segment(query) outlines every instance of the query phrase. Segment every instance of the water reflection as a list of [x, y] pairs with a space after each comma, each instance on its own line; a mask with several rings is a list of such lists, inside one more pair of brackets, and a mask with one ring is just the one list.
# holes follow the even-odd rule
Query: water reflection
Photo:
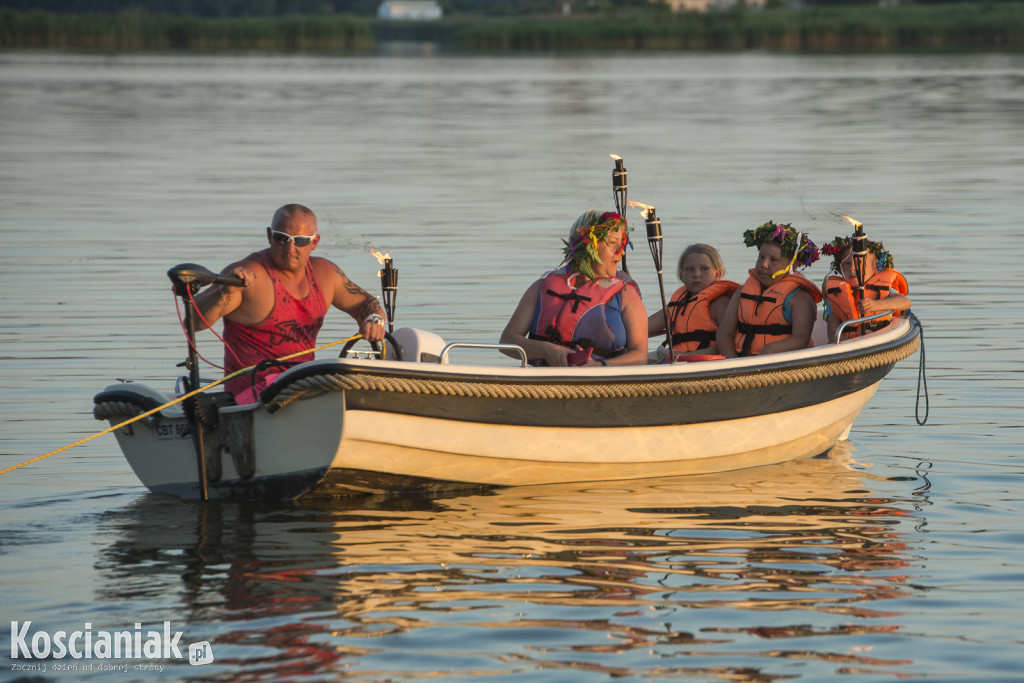
[[[105, 579], [99, 598], [115, 602], [158, 597], [177, 602], [192, 639], [213, 642], [219, 668], [202, 672], [229, 681], [243, 668], [246, 680], [267, 680], [295, 675], [346, 671], [368, 677], [509, 674], [557, 668], [619, 676], [688, 674], [733, 680], [773, 680], [786, 674], [791, 659], [801, 661], [801, 676], [847, 669], [905, 671], [912, 659], [867, 654], [872, 635], [900, 630], [900, 610], [886, 605], [916, 593], [906, 577], [916, 558], [904, 539], [908, 504], [883, 497], [865, 486], [867, 475], [850, 467], [848, 454], [837, 448], [828, 456], [722, 475], [571, 486], [527, 487], [485, 495], [431, 500], [307, 500], [285, 508], [229, 504], [197, 505], [150, 495], [100, 520], [111, 539], [97, 564]], [[764, 641], [793, 642], [787, 649], [763, 649]]]

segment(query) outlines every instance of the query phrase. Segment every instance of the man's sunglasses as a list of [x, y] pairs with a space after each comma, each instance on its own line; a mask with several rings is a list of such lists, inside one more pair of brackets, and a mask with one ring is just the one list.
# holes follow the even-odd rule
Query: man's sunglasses
[[283, 245], [294, 243], [296, 247], [304, 247], [308, 246], [313, 242], [317, 235], [309, 236], [301, 235], [297, 236], [293, 236], [286, 233], [270, 229], [271, 238], [276, 244]]

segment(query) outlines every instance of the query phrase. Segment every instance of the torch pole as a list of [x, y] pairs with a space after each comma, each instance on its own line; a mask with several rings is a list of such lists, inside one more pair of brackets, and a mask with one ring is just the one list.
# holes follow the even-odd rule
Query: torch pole
[[[858, 284], [855, 300], [858, 304], [864, 300], [866, 277], [867, 238], [862, 223], [853, 219], [848, 216], [843, 216], [854, 225], [854, 233], [851, 239], [851, 256], [853, 260], [853, 265]], [[863, 332], [863, 324], [856, 327]], [[857, 315], [864, 315], [859, 310]]]
[[656, 269], [666, 330], [666, 342], [670, 360], [673, 365], [676, 361], [672, 341], [672, 332], [669, 320], [663, 276], [663, 251], [664, 245], [660, 219], [656, 215], [654, 207], [648, 207], [644, 215], [649, 246]]
[[397, 270], [393, 266], [393, 260], [387, 257], [384, 261], [384, 268], [378, 272], [381, 279], [382, 295], [385, 311], [388, 321], [389, 333], [393, 333], [394, 317], [394, 312], [396, 304], [397, 294]]
[[867, 249], [867, 239], [862, 223], [857, 222], [855, 225], [855, 231], [851, 240], [853, 263], [858, 283], [858, 292], [857, 301], [863, 300], [864, 296], [866, 278], [865, 273]]

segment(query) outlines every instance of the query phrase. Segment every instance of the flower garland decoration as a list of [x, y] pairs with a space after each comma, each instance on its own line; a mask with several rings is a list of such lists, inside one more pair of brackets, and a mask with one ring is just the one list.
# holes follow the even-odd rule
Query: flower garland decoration
[[[744, 244], [748, 247], [755, 246], [759, 247], [766, 242], [775, 242], [780, 248], [783, 256], [791, 258], [789, 266], [799, 265], [801, 269], [805, 269], [820, 258], [818, 248], [806, 234], [795, 229], [790, 223], [780, 224], [770, 220], [752, 230], [746, 230], [743, 234]], [[780, 271], [773, 276], [776, 277], [784, 271]]]
[[625, 237], [619, 251], [624, 251], [627, 244], [633, 248], [628, 236], [632, 229], [621, 215], [615, 212], [606, 212], [599, 214], [595, 211], [590, 211], [590, 218], [584, 226], [577, 227], [571, 232], [569, 240], [563, 240], [564, 266], [567, 266], [570, 273], [579, 273], [589, 279], [595, 279], [593, 265], [601, 262], [597, 248], [600, 242], [607, 242], [610, 235], [621, 230], [625, 232]]
[[[821, 252], [827, 256], [833, 256], [830, 272], [842, 275], [841, 266], [844, 253], [852, 249], [851, 237], [837, 236], [830, 242], [822, 246]], [[894, 268], [894, 260], [891, 254], [885, 248], [883, 243], [865, 239], [866, 249], [877, 257], [877, 270], [881, 271]]]

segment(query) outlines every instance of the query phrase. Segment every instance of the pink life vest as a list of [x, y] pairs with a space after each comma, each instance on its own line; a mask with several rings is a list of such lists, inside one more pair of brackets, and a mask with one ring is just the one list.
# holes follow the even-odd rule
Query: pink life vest
[[[588, 280], [576, 274], [569, 275], [561, 269], [544, 277], [534, 321], [530, 331], [530, 338], [543, 340], [566, 346], [572, 346], [578, 343], [592, 347], [599, 356], [608, 357], [621, 353], [625, 342], [625, 331], [620, 319], [616, 318], [614, 327], [607, 315], [609, 302], [624, 289], [628, 282], [618, 277], [595, 280]], [[575, 286], [578, 280], [583, 280], [582, 284]]]
[[[274, 305], [269, 315], [261, 323], [251, 326], [224, 319], [225, 363], [226, 375], [262, 361], [277, 358], [313, 348], [328, 308], [311, 263], [307, 262], [305, 272], [310, 288], [309, 294], [303, 299], [293, 297], [280, 279], [268, 255], [268, 250], [253, 254], [265, 269], [274, 286]], [[247, 373], [226, 383], [226, 389], [237, 397], [246, 391], [246, 403], [258, 400], [259, 393], [282, 371], [279, 366], [257, 373], [254, 386], [252, 375]], [[313, 360], [313, 353], [291, 359], [295, 361]]]

